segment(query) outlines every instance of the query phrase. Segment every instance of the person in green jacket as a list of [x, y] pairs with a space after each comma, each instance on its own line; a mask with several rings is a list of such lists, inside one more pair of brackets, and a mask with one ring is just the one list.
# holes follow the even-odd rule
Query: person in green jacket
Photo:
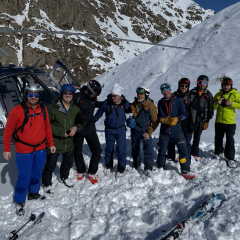
[[[236, 128], [235, 119], [235, 109], [240, 109], [240, 95], [236, 89], [232, 87], [233, 83], [232, 79], [228, 77], [224, 77], [221, 82], [222, 89], [214, 96], [213, 103], [213, 110], [217, 110], [215, 126], [215, 148], [214, 155], [215, 153], [214, 159], [218, 159], [225, 156], [228, 166], [234, 167], [235, 163], [235, 154], [234, 137]], [[224, 150], [223, 143], [224, 134], [226, 134], [226, 145]]]
[[49, 118], [52, 130], [53, 138], [54, 143], [57, 151], [53, 154], [48, 154], [42, 176], [42, 181], [44, 188], [45, 194], [51, 197], [54, 197], [54, 191], [52, 185], [52, 174], [55, 169], [59, 154], [62, 154], [62, 162], [60, 168], [60, 181], [68, 187], [72, 187], [74, 184], [73, 180], [69, 177], [69, 173], [71, 168], [73, 164], [73, 154], [74, 146], [73, 137], [77, 131], [82, 131], [84, 123], [84, 118], [82, 117], [81, 110], [74, 104], [73, 97], [75, 90], [73, 86], [69, 84], [64, 84], [61, 88], [60, 94], [60, 98], [54, 99], [48, 108]]

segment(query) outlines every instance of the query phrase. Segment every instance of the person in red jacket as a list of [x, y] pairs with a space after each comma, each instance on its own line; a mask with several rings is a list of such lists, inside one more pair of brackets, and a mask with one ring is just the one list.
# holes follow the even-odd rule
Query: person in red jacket
[[38, 84], [32, 83], [26, 86], [24, 91], [26, 99], [26, 101], [13, 108], [10, 112], [7, 121], [6, 127], [4, 131], [4, 149], [3, 156], [8, 162], [11, 157], [11, 151], [10, 144], [12, 136], [14, 136], [16, 153], [16, 163], [18, 171], [18, 179], [15, 188], [14, 201], [15, 199], [16, 211], [17, 215], [24, 215], [25, 211], [25, 202], [28, 190], [29, 191], [28, 200], [41, 199], [45, 199], [45, 197], [39, 194], [40, 186], [39, 181], [42, 175], [43, 168], [46, 160], [46, 139], [52, 153], [56, 151], [53, 140], [51, 128], [47, 110], [40, 102], [41, 88]]

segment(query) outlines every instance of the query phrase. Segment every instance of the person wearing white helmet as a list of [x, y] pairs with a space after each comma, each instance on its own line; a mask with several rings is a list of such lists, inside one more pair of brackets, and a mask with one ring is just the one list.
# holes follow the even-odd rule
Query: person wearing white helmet
[[159, 123], [157, 115], [157, 110], [151, 99], [149, 97], [150, 91], [148, 87], [144, 86], [141, 86], [136, 89], [137, 96], [131, 106], [131, 111], [133, 114], [133, 118], [135, 119], [136, 125], [134, 128], [131, 128], [131, 132], [132, 152], [134, 168], [141, 171], [141, 161], [140, 146], [140, 142], [143, 141], [144, 161], [144, 169], [147, 176], [151, 177], [153, 164], [153, 148], [151, 135], [155, 130], [158, 126]]
[[117, 142], [117, 146], [118, 166], [117, 170], [116, 177], [117, 178], [123, 174], [125, 170], [126, 164], [126, 124], [125, 126], [126, 118], [126, 114], [125, 116], [126, 110], [130, 108], [130, 104], [122, 94], [123, 88], [117, 84], [115, 84], [112, 89], [110, 94], [108, 95], [106, 100], [103, 103], [101, 108], [97, 112], [94, 117], [94, 121], [98, 121], [102, 116], [104, 112], [106, 116], [104, 123], [105, 123], [105, 136], [106, 140], [105, 159], [105, 167], [106, 173], [110, 171], [113, 167], [113, 158], [115, 141]]
[[46, 160], [46, 139], [52, 153], [55, 153], [56, 149], [54, 145], [50, 123], [47, 110], [40, 102], [41, 88], [38, 84], [32, 83], [26, 86], [24, 91], [26, 100], [12, 109], [9, 114], [4, 134], [4, 158], [9, 161], [11, 157], [11, 152], [10, 143], [13, 135], [15, 141], [16, 157], [16, 163], [18, 171], [18, 179], [15, 188], [15, 193], [14, 197], [17, 215], [24, 215], [25, 211], [25, 202], [27, 193], [29, 191], [28, 200], [45, 199], [45, 197], [39, 194], [40, 186], [39, 181], [42, 175], [43, 168]]

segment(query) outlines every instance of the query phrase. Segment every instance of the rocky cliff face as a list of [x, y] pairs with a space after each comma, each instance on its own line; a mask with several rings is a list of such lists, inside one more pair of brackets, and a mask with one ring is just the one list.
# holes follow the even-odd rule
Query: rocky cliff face
[[[63, 0], [56, 0], [52, 1], [46, 0], [2, 0], [0, 3], [0, 28], [23, 29], [65, 30], [111, 36], [121, 38], [152, 42], [157, 43], [167, 38], [186, 31], [210, 17], [215, 13], [211, 10], [204, 10], [197, 4], [191, 0], [130, 0], [73, 0], [69, 1]], [[6, 64], [11, 63], [23, 65], [32, 65], [41, 57], [41, 61], [37, 67], [49, 72], [57, 59], [63, 62], [72, 72], [81, 84], [89, 80], [115, 66], [133, 57], [152, 46], [118, 41], [111, 41], [104, 39], [48, 34], [7, 34], [5, 33], [0, 35], [0, 47], [4, 49], [10, 56], [10, 58], [1, 58], [1, 63]]]

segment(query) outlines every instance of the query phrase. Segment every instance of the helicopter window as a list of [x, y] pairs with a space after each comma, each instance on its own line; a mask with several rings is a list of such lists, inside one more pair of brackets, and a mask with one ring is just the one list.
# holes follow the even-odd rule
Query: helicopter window
[[35, 73], [35, 74], [48, 88], [52, 88], [55, 89], [53, 86], [53, 85], [48, 75], [44, 73], [38, 74]]
[[57, 82], [60, 86], [60, 87], [65, 84], [70, 84], [72, 83], [72, 79], [69, 75], [65, 69], [59, 66], [59, 67], [55, 70], [53, 75]]

